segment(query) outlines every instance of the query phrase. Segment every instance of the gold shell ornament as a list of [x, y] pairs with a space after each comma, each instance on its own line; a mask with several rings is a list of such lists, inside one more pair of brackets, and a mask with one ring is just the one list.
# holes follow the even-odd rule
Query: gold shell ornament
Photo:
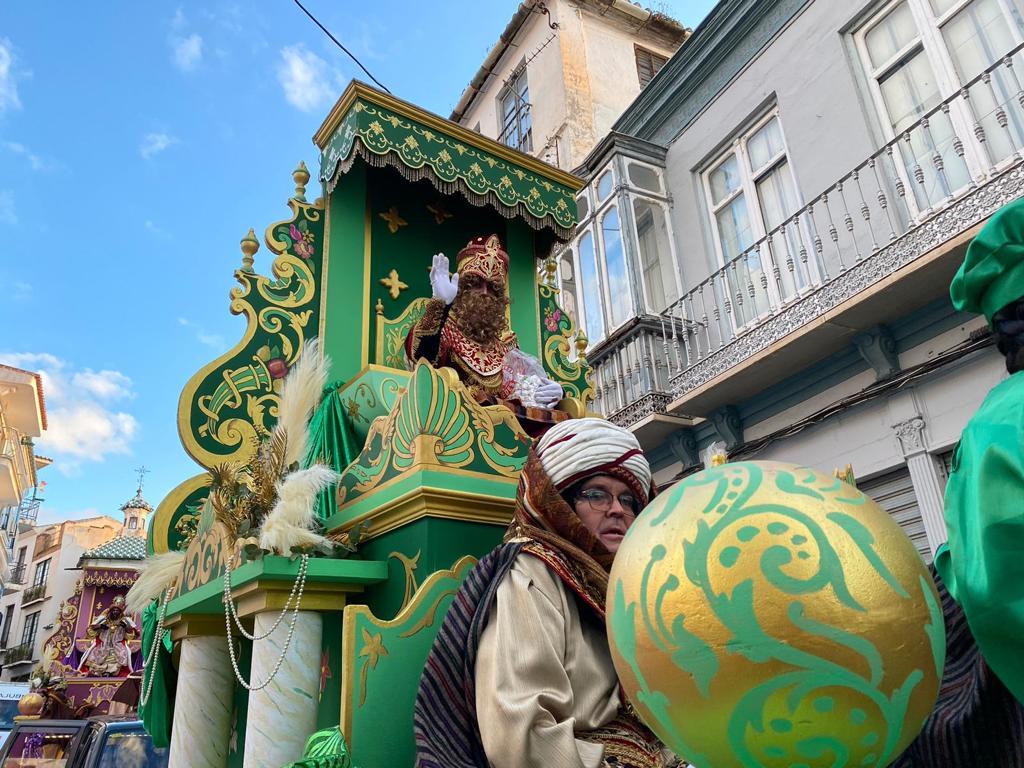
[[611, 573], [607, 610], [612, 657], [624, 690], [644, 721], [670, 748], [698, 768], [885, 768], [914, 740], [935, 704], [945, 659], [945, 631], [939, 598], [928, 571], [908, 537], [883, 509], [851, 485], [812, 469], [782, 462], [732, 462], [691, 475], [654, 500], [632, 525], [618, 550]]

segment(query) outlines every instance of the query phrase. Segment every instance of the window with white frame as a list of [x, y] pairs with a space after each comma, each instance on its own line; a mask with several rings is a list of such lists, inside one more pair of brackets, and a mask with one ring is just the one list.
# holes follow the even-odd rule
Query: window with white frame
[[591, 345], [598, 343], [608, 334], [632, 318], [635, 313], [618, 195], [615, 186], [615, 170], [610, 166], [597, 175], [596, 180], [578, 199], [579, 219], [581, 223], [575, 245], [578, 269], [577, 293], [581, 324]]
[[531, 152], [533, 148], [532, 141], [532, 120], [526, 69], [521, 63], [510, 78], [508, 84], [499, 97], [500, 116], [502, 121], [499, 140], [508, 146], [523, 152]]
[[[739, 135], [725, 152], [717, 156], [702, 175], [714, 231], [716, 254], [725, 274], [736, 325], [745, 325], [796, 294], [810, 282], [803, 265], [797, 258], [792, 273], [782, 268], [778, 282], [774, 276], [774, 267], [781, 267], [789, 255], [799, 252], [799, 233], [792, 226], [783, 237], [780, 233], [767, 242], [758, 243], [796, 212], [801, 206], [786, 149], [778, 114], [773, 110]], [[743, 301], [735, 300], [737, 293]]]
[[[1014, 56], [1015, 70], [996, 69], [988, 82], [978, 82], [962, 93], [962, 88], [1024, 41], [1023, 0], [894, 0], [883, 5], [856, 33], [855, 40], [868, 77], [870, 91], [891, 138], [902, 137], [898, 144], [905, 179], [913, 190], [913, 203], [918, 211], [927, 209], [969, 185], [972, 176], [981, 177], [991, 167], [999, 164], [1024, 144], [1024, 126], [1019, 106], [1012, 106], [1020, 87], [1014, 80], [1024, 68], [1024, 59]], [[949, 108], [936, 111], [924, 125], [918, 125], [922, 118], [949, 98]], [[1007, 118], [1005, 128], [996, 115], [1002, 105]], [[978, 141], [980, 127], [984, 140]]]

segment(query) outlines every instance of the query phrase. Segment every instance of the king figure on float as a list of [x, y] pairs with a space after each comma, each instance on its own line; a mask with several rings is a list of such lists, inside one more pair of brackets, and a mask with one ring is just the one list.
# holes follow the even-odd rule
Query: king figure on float
[[96, 616], [88, 627], [87, 637], [94, 642], [83, 655], [79, 665], [79, 671], [94, 676], [126, 676], [132, 672], [131, 652], [129, 643], [140, 635], [134, 620], [125, 613], [125, 598], [121, 594], [114, 598], [110, 607]]
[[449, 275], [449, 259], [442, 253], [434, 255], [430, 274], [432, 296], [421, 318], [406, 337], [405, 352], [411, 364], [423, 357], [436, 367], [447, 366], [456, 370], [460, 378], [478, 401], [515, 400], [528, 407], [553, 408], [563, 396], [562, 386], [548, 378], [537, 360], [521, 352], [514, 333], [509, 329], [506, 311], [510, 303], [507, 293], [509, 258], [498, 237], [493, 235], [472, 239], [457, 255], [458, 272]]

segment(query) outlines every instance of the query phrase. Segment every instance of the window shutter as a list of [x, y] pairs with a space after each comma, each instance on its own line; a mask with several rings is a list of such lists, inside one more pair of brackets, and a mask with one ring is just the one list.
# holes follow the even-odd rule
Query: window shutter
[[908, 468], [904, 467], [880, 477], [858, 484], [858, 488], [892, 516], [912, 541], [926, 563], [931, 563], [932, 556]]
[[643, 48], [636, 47], [635, 51], [638, 76], [641, 89], [645, 88], [648, 84], [667, 61], [667, 59]]

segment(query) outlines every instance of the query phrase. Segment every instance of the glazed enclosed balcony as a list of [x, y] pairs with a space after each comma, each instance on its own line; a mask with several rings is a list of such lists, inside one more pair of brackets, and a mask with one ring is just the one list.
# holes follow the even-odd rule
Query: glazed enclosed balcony
[[34, 469], [31, 465], [30, 447], [24, 444], [21, 434], [11, 426], [0, 426], [0, 506], [17, 505], [26, 491], [34, 482]]
[[897, 124], [894, 138], [754, 243], [734, 242], [736, 254], [722, 260], [722, 266], [675, 300], [663, 315], [675, 326], [688, 330], [677, 335], [665, 357], [673, 398], [666, 411], [699, 418], [754, 394], [866, 335], [873, 329], [944, 296], [970, 239], [995, 210], [1024, 192], [1024, 90], [1021, 86], [1022, 44], [908, 125]]

